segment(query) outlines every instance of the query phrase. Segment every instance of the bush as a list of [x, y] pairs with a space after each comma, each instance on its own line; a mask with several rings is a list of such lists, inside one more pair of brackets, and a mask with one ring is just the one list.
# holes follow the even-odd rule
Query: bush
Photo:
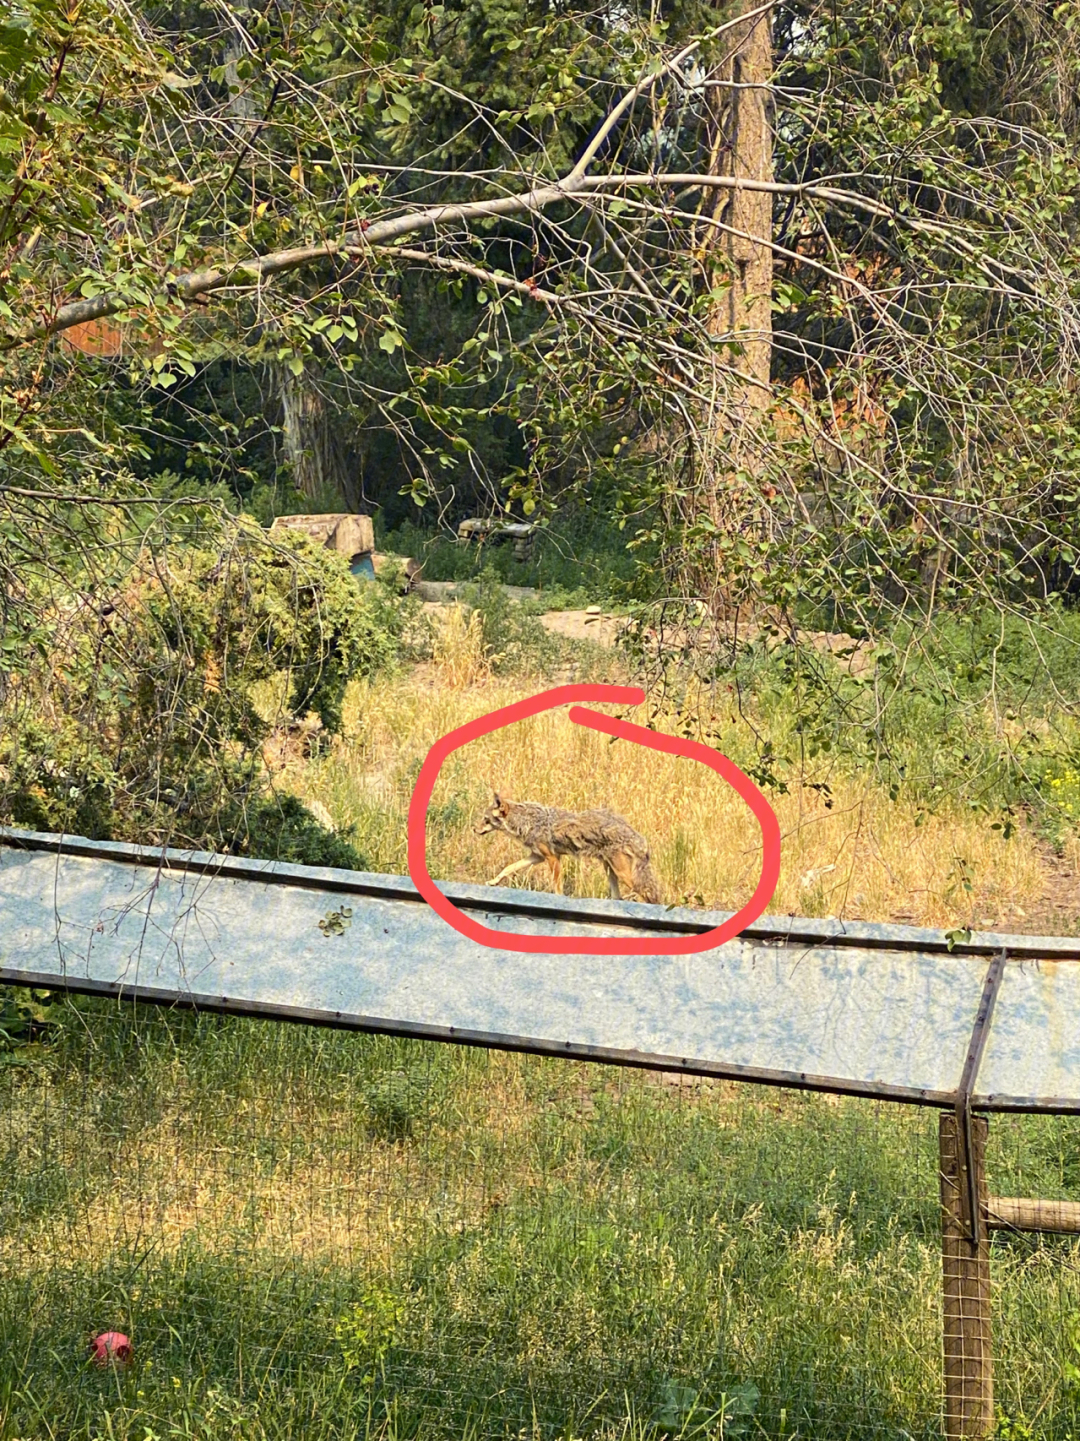
[[221, 817], [219, 848], [260, 858], [277, 860], [284, 863], [358, 870], [369, 869], [368, 861], [353, 844], [348, 835], [327, 830], [296, 797], [288, 794], [258, 795], [244, 806], [235, 806]]
[[59, 1019], [55, 993], [44, 989], [0, 986], [0, 1066], [20, 1063], [24, 1058], [22, 1054], [23, 1048], [47, 1039], [56, 1031]]
[[107, 606], [73, 605], [57, 619], [52, 647], [25, 657], [5, 697], [0, 755], [0, 816], [20, 826], [197, 847], [239, 849], [317, 863], [356, 865], [362, 860], [347, 843], [323, 830], [310, 815], [268, 795], [261, 747], [271, 725], [253, 703], [257, 685], [273, 681], [287, 713], [317, 712], [327, 734], [338, 732], [347, 683], [394, 665], [407, 622], [406, 606], [385, 586], [356, 583], [343, 559], [298, 535], [275, 536], [272, 546], [259, 528], [243, 523], [220, 535], [216, 548], [175, 547], [143, 555]]
[[563, 651], [560, 640], [547, 631], [530, 608], [512, 599], [507, 593], [494, 567], [486, 567], [474, 583], [463, 585], [458, 594], [459, 600], [480, 618], [484, 651], [494, 672], [500, 674], [546, 670], [558, 663]]

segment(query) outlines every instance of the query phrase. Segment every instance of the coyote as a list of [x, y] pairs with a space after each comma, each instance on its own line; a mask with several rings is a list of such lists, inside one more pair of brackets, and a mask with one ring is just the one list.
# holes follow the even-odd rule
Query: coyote
[[547, 862], [551, 872], [555, 891], [560, 892], [562, 856], [587, 855], [599, 858], [606, 868], [611, 899], [621, 899], [620, 882], [628, 897], [659, 905], [662, 900], [659, 884], [650, 864], [648, 842], [624, 820], [607, 809], [592, 809], [577, 813], [535, 803], [503, 800], [496, 791], [493, 804], [485, 811], [476, 833], [481, 835], [502, 831], [521, 843], [529, 852], [526, 858], [506, 866], [490, 884], [496, 885], [515, 872]]

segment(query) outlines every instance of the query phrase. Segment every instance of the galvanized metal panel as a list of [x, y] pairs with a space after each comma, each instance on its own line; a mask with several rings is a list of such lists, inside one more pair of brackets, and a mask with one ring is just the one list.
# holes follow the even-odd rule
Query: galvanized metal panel
[[[417, 901], [419, 896], [409, 877], [339, 870], [188, 851], [162, 851], [158, 848], [0, 827], [0, 847], [132, 862], [182, 869], [338, 892]], [[931, 954], [992, 957], [1005, 949], [1011, 958], [1080, 959], [1080, 937], [1053, 937], [974, 932], [964, 941], [939, 930], [875, 922], [765, 915], [745, 928], [744, 935], [752, 939], [872, 949], [918, 950]], [[442, 891], [469, 908], [488, 908], [497, 913], [559, 918], [587, 923], [624, 925], [634, 931], [702, 933], [731, 914], [624, 903], [592, 898], [570, 899], [541, 891], [446, 882]]]
[[1073, 961], [1009, 961], [1003, 977], [976, 1088], [975, 1103], [998, 1109], [1080, 1110], [1080, 963]]
[[[454, 932], [421, 902], [406, 880], [165, 853], [79, 842], [80, 855], [57, 851], [56, 838], [11, 838], [0, 850], [0, 978], [62, 981], [86, 989], [115, 989], [161, 1001], [172, 998], [252, 1013], [293, 1015], [339, 1024], [659, 1065], [944, 1103], [958, 1083], [986, 969], [985, 959], [904, 950], [881, 934], [868, 947], [818, 940], [813, 923], [802, 923], [808, 941], [748, 938], [689, 957], [522, 955], [479, 946]], [[574, 903], [517, 891], [447, 885], [456, 900], [494, 928], [556, 935], [658, 934], [712, 927], [720, 917], [605, 902]], [[317, 923], [351, 899], [354, 914], [344, 935], [325, 936]]]

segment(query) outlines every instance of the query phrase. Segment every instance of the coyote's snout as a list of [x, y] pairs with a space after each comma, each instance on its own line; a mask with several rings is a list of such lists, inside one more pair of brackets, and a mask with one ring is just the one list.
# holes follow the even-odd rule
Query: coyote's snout
[[560, 891], [562, 857], [569, 855], [594, 856], [605, 865], [611, 899], [632, 898], [658, 905], [662, 900], [659, 884], [650, 864], [648, 842], [624, 820], [607, 809], [592, 809], [577, 813], [535, 803], [507, 801], [495, 793], [493, 804], [486, 810], [476, 831], [480, 835], [501, 831], [513, 837], [530, 852], [525, 858], [504, 868], [490, 884], [496, 885], [514, 873], [544, 863], [550, 867], [555, 891]]

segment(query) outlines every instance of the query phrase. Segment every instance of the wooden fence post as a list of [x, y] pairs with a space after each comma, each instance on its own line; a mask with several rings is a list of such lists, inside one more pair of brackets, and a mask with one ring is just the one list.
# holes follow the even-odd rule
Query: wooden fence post
[[[986, 1441], [994, 1427], [992, 1371], [989, 1252], [985, 1156], [988, 1122], [984, 1117], [970, 1117], [970, 1156], [973, 1175], [969, 1178], [962, 1120], [954, 1113], [944, 1112], [940, 1117], [939, 1140], [942, 1223], [944, 1373], [945, 1390], [945, 1434], [948, 1441]], [[977, 1215], [971, 1216], [970, 1197], [976, 1198]]]

